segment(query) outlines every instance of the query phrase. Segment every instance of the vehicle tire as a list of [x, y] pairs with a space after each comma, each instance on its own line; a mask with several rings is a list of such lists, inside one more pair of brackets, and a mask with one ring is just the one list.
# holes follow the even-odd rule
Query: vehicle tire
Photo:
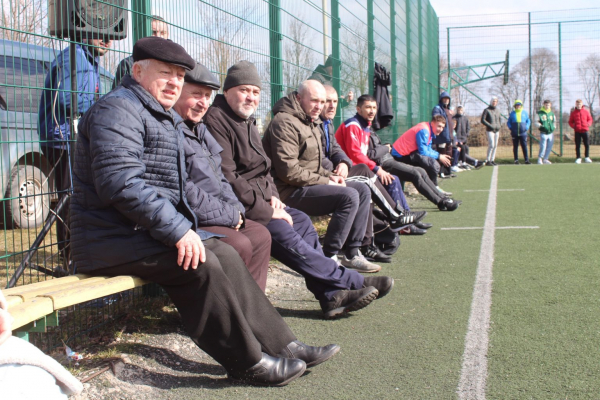
[[7, 201], [5, 219], [9, 224], [13, 222], [13, 226], [24, 229], [35, 228], [43, 225], [50, 211], [50, 200], [49, 185], [47, 177], [42, 170], [37, 167], [28, 165], [18, 165], [13, 168], [11, 175], [10, 184], [6, 195]]

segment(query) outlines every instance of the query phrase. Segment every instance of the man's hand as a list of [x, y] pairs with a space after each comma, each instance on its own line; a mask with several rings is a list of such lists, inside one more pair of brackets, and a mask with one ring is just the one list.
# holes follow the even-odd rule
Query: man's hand
[[348, 165], [344, 163], [339, 163], [333, 172], [335, 174], [340, 176], [345, 179], [348, 177]]
[[451, 160], [450, 156], [442, 154], [440, 154], [439, 157], [439, 161], [445, 166], [450, 166], [451, 164]]
[[271, 207], [275, 209], [283, 209], [287, 206], [282, 202], [280, 200], [280, 199], [274, 196], [272, 196], [270, 202]]
[[275, 219], [280, 219], [284, 220], [290, 224], [292, 226], [293, 226], [293, 222], [292, 218], [285, 210], [277, 208], [274, 208], [274, 212], [272, 218]]
[[239, 231], [239, 230], [243, 223], [243, 217], [240, 211], [239, 214], [239, 220], [238, 224], [233, 228], [237, 231]]
[[387, 172], [380, 167], [376, 174], [384, 185], [386, 185], [391, 184], [395, 177], [391, 174]]
[[204, 263], [206, 260], [206, 256], [205, 249], [201, 240], [197, 233], [193, 230], [189, 230], [176, 244], [178, 252], [177, 264], [187, 270], [190, 266], [194, 269], [198, 268], [199, 262]]
[[329, 177], [329, 181], [328, 183], [329, 185], [333, 185], [346, 186], [344, 178], [340, 176], [336, 175], [332, 175]]

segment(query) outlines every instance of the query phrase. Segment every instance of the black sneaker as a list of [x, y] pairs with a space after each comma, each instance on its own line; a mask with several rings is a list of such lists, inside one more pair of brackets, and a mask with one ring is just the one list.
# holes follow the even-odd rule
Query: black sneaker
[[404, 211], [397, 220], [392, 221], [390, 224], [390, 228], [393, 232], [397, 232], [406, 226], [411, 225], [418, 222], [426, 216], [427, 212], [425, 211]]
[[424, 229], [426, 230], [431, 228], [433, 225], [430, 223], [426, 223], [421, 221], [414, 224], [417, 228]]
[[427, 230], [418, 228], [413, 224], [401, 229], [399, 232], [402, 235], [423, 235], [427, 233]]
[[532, 163], [528, 160], [525, 160], [524, 164], [529, 165]]
[[517, 165], [519, 165], [519, 163], [520, 165], [519, 160], [514, 160], [514, 164]]
[[495, 163], [495, 161], [492, 161], [491, 163], [493, 166], [497, 166], [499, 164]]
[[438, 209], [441, 211], [452, 211], [456, 210], [461, 203], [460, 201], [456, 201], [450, 198], [443, 198], [438, 205]]
[[367, 306], [380, 295], [375, 287], [370, 286], [355, 290], [340, 290], [334, 294], [332, 301], [320, 300], [320, 304], [323, 311], [324, 318], [329, 319], [334, 319], [346, 313], [359, 310]]
[[394, 279], [390, 277], [386, 276], [378, 276], [374, 277], [364, 277], [364, 283], [363, 287], [367, 287], [371, 286], [376, 288], [380, 294], [376, 298], [379, 299], [383, 297], [389, 293], [392, 289], [394, 285]]
[[360, 248], [360, 250], [364, 257], [369, 261], [388, 263], [391, 263], [391, 256], [382, 253], [378, 247], [374, 245], [370, 245], [368, 246], [364, 246]]
[[479, 161], [476, 161], [476, 163], [474, 167], [477, 170], [482, 168], [485, 164]]

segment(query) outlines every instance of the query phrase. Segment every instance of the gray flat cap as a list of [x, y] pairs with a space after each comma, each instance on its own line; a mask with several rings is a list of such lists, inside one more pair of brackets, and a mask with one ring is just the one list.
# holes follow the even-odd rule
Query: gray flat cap
[[208, 87], [214, 90], [220, 89], [220, 82], [215, 75], [210, 72], [210, 70], [200, 63], [196, 63], [195, 69], [186, 72], [185, 79], [184, 77], [185, 82], [197, 84]]

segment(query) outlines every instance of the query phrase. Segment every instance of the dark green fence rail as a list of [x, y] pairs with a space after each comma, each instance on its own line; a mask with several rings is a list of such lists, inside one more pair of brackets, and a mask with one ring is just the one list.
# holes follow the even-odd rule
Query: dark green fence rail
[[[228, 67], [240, 60], [248, 60], [256, 64], [263, 81], [262, 100], [256, 116], [262, 130], [268, 125], [271, 107], [279, 98], [294, 90], [320, 66], [331, 65], [330, 80], [341, 96], [354, 92], [354, 99], [338, 110], [337, 125], [354, 115], [356, 98], [362, 94], [372, 93], [374, 62], [381, 64], [393, 75], [390, 93], [395, 116], [392, 126], [379, 133], [390, 142], [412, 125], [428, 118], [438, 95], [438, 19], [428, 0], [214, 0], [208, 1], [102, 0], [89, 2], [91, 11], [101, 16], [89, 27], [90, 37], [106, 39], [92, 48], [102, 53], [108, 38], [95, 24], [105, 25], [126, 17], [125, 38], [111, 41], [107, 52], [100, 57], [100, 82], [96, 87], [78, 91], [75, 86], [53, 90], [49, 102], [61, 97], [77, 99], [78, 95], [85, 94], [94, 99], [110, 91], [117, 66], [122, 59], [130, 55], [136, 39], [151, 35], [155, 29], [168, 32], [169, 38], [185, 47], [188, 52], [224, 80]], [[68, 251], [63, 254], [59, 249], [68, 249], [68, 235], [57, 233], [57, 226], [68, 228], [56, 206], [69, 189], [57, 190], [57, 166], [46, 149], [49, 143], [40, 139], [38, 128], [39, 109], [43, 120], [49, 111], [40, 106], [46, 77], [52, 63], [63, 50], [68, 52], [70, 44], [83, 44], [80, 36], [58, 38], [49, 32], [60, 31], [69, 18], [79, 23], [85, 16], [74, 14], [63, 17], [62, 3], [77, 7], [79, 0], [13, 0], [2, 2], [0, 20], [0, 147], [2, 151], [0, 155], [0, 223], [3, 227], [0, 243], [0, 287], [5, 287], [20, 266], [24, 270], [15, 283], [22, 285], [73, 272], [74, 267], [69, 261]], [[73, 108], [51, 118], [65, 118], [67, 126], [76, 112]], [[57, 222], [51, 224], [53, 215], [58, 215]]]

